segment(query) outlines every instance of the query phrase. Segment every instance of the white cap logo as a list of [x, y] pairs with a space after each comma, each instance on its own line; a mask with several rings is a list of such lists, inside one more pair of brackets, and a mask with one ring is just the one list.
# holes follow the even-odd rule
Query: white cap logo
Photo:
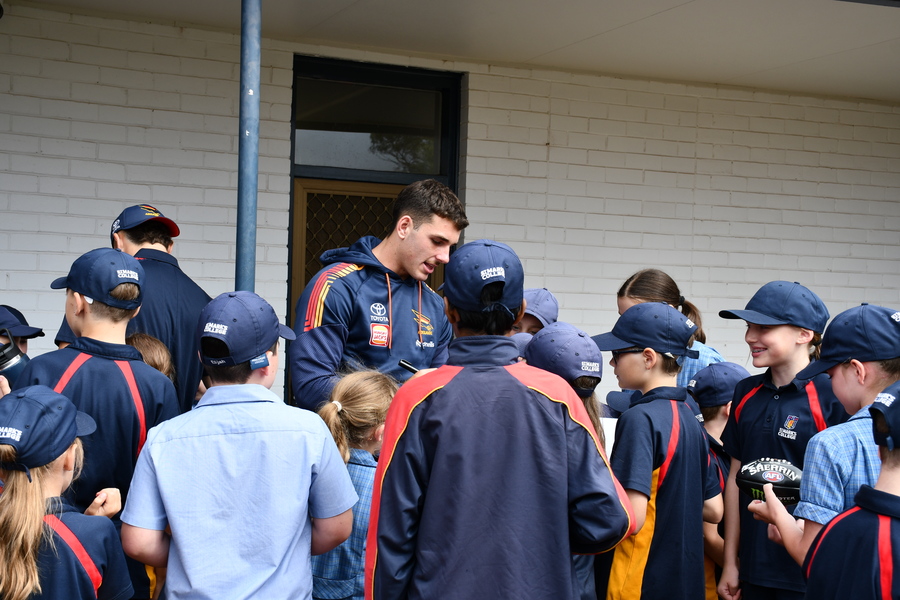
[[211, 333], [221, 335], [227, 335], [228, 326], [216, 323], [210, 322], [205, 325], [204, 329], [204, 333]]
[[581, 370], [587, 372], [600, 372], [600, 364], [596, 362], [582, 361], [581, 366]]
[[119, 279], [132, 279], [139, 282], [139, 277], [136, 271], [125, 269], [117, 269], [117, 275]]
[[895, 313], [891, 315], [891, 319], [895, 321], [896, 322], [900, 322], [900, 312], [895, 312]]
[[686, 326], [690, 328], [690, 327], [694, 327], [695, 325], [690, 319], [686, 319], [685, 322]]
[[883, 404], [889, 408], [896, 399], [892, 394], [886, 393], [881, 393], [876, 397], [875, 401]]
[[480, 274], [482, 279], [485, 280], [496, 277], [501, 277], [505, 278], [505, 271], [504, 267], [494, 267], [482, 270]]

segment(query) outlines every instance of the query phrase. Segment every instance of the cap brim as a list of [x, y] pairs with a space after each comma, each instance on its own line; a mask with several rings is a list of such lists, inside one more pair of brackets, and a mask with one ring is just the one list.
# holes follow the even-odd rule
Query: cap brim
[[50, 285], [50, 289], [64, 289], [68, 287], [67, 282], [67, 277], [61, 277], [54, 280]]
[[628, 348], [636, 345], [630, 342], [625, 341], [618, 338], [610, 332], [608, 333], [600, 334], [590, 337], [601, 351], [609, 351]]
[[28, 339], [37, 337], [41, 337], [45, 335], [42, 329], [23, 325], [19, 325], [8, 328], [8, 329], [13, 336]]
[[91, 416], [81, 411], [77, 411], [75, 420], [76, 428], [76, 437], [83, 437], [92, 434], [96, 429], [96, 423]]
[[158, 221], [162, 223], [169, 229], [169, 233], [172, 238], [176, 237], [180, 235], [180, 230], [176, 223], [170, 219], [166, 217], [156, 217], [148, 220]]
[[606, 401], [607, 405], [614, 410], [620, 413], [623, 413], [631, 407], [631, 402], [635, 392], [633, 391], [612, 391], [607, 394]]
[[726, 319], [741, 319], [753, 324], [762, 325], [779, 325], [788, 324], [788, 322], [783, 320], [777, 319], [752, 310], [723, 310], [719, 312], [719, 316]]
[[824, 360], [820, 359], [812, 362], [798, 373], [795, 378], [798, 380], [803, 381], [811, 379], [816, 376], [841, 363], [844, 360], [838, 359], [832, 359]]
[[295, 340], [296, 336], [295, 332], [290, 328], [283, 324], [279, 324], [279, 335], [283, 338], [289, 340]]

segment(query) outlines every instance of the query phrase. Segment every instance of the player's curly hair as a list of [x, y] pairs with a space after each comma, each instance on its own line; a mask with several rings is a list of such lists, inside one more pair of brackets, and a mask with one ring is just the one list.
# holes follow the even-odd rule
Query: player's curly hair
[[416, 229], [422, 224], [430, 222], [434, 216], [446, 219], [452, 222], [459, 231], [465, 229], [469, 223], [462, 204], [456, 195], [445, 185], [433, 179], [428, 179], [415, 182], [405, 187], [399, 194], [394, 204], [392, 216], [395, 228], [401, 216], [408, 215], [413, 218], [413, 224]]

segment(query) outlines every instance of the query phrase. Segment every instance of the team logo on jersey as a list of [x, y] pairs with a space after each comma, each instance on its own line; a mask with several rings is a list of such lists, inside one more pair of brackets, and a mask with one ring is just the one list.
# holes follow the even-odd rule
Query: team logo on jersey
[[384, 305], [380, 303], [373, 303], [370, 307], [370, 313], [371, 311], [370, 320], [373, 322], [384, 323], [388, 323], [389, 319], [386, 315], [386, 309]]
[[422, 335], [433, 335], [433, 326], [431, 323], [430, 318], [414, 309], [411, 309], [414, 315], [414, 319], [418, 325], [418, 333]]
[[784, 475], [778, 472], [772, 471], [767, 471], [762, 474], [763, 479], [768, 482], [772, 483], [776, 483], [780, 482], [784, 479]]
[[794, 415], [789, 415], [785, 421], [783, 427], [787, 430], [791, 430], [795, 429], [798, 421], [798, 417]]
[[380, 347], [387, 347], [390, 335], [390, 326], [381, 324], [371, 323], [370, 326], [371, 332], [370, 345]]
[[894, 402], [896, 398], [892, 394], [888, 393], [881, 393], [876, 397], [875, 401], [883, 404], [888, 407]]

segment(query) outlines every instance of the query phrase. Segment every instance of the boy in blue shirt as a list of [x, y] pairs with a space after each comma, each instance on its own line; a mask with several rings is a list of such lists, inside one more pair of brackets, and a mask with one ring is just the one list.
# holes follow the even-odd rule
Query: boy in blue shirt
[[242, 600], [253, 598], [309, 598], [312, 590], [310, 556], [331, 550], [351, 534], [352, 506], [359, 500], [330, 432], [319, 416], [287, 405], [270, 390], [279, 369], [279, 338], [293, 339], [294, 333], [279, 321], [270, 304], [252, 292], [240, 291], [221, 294], [203, 309], [196, 332], [202, 360], [212, 384], [195, 408], [153, 429], [136, 467], [132, 490], [122, 515], [122, 542], [127, 554], [152, 566], [167, 567], [166, 594], [170, 600], [202, 597]]
[[[900, 385], [895, 383], [878, 396], [869, 409], [872, 420], [872, 430], [882, 464], [880, 474], [874, 486], [863, 485], [855, 496], [855, 506], [832, 519], [814, 540], [803, 567], [807, 581], [807, 594], [810, 599], [823, 600], [877, 600], [900, 597], [900, 543], [900, 451], [896, 442], [900, 437], [900, 402], [896, 401], [900, 393]], [[766, 484], [766, 502], [778, 503], [770, 484]]]

